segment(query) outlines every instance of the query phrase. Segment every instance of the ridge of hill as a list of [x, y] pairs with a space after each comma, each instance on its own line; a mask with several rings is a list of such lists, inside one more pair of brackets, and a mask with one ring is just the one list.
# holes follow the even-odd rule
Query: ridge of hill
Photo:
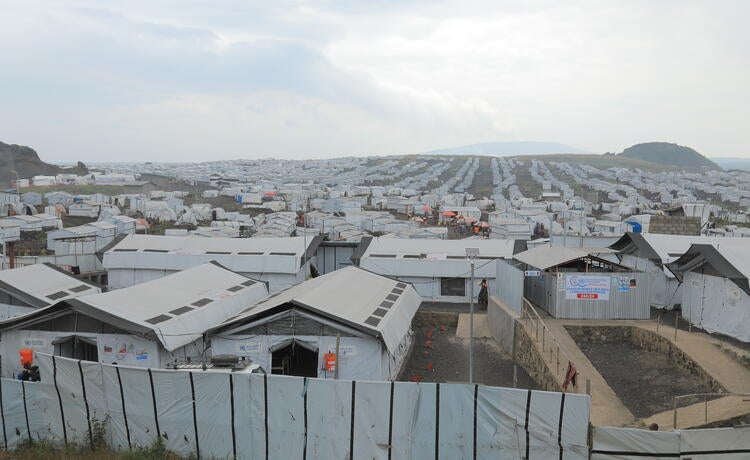
[[54, 175], [62, 173], [66, 173], [82, 175], [88, 173], [88, 169], [82, 162], [78, 162], [75, 167], [65, 168], [42, 161], [36, 151], [30, 147], [13, 144], [7, 144], [0, 141], [0, 184], [7, 186], [11, 186], [16, 177], [16, 172], [19, 178], [30, 178], [37, 175]]
[[689, 147], [667, 142], [650, 142], [633, 145], [615, 156], [637, 159], [653, 163], [677, 167], [698, 168], [721, 169], [718, 165], [693, 149]]

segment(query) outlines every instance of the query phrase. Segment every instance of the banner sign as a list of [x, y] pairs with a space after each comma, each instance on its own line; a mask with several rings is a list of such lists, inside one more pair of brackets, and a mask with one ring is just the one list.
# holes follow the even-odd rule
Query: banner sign
[[572, 275], [566, 275], [565, 287], [566, 297], [567, 300], [576, 300], [580, 299], [591, 300], [608, 300], [610, 292], [610, 277], [597, 275], [576, 274]]

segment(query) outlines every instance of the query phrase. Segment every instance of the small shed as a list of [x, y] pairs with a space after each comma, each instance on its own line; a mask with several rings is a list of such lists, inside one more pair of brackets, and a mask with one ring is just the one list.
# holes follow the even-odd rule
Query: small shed
[[525, 265], [524, 296], [556, 318], [577, 319], [650, 319], [649, 290], [649, 275], [600, 257], [613, 251], [605, 248], [576, 248], [539, 246], [514, 256], [515, 260]]
[[411, 285], [354, 267], [347, 267], [310, 280], [282, 291], [230, 319], [209, 333], [214, 354], [233, 354], [248, 357], [273, 373], [308, 377], [333, 378], [335, 373], [326, 363], [326, 355], [337, 354], [339, 367], [338, 378], [362, 380], [395, 380], [399, 374], [412, 343], [411, 322], [422, 300]]

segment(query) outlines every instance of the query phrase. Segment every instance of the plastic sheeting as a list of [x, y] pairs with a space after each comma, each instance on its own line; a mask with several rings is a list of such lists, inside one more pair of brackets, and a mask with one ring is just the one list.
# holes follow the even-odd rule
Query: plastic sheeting
[[602, 427], [594, 428], [591, 460], [629, 460], [635, 458], [663, 459], [706, 460], [716, 458], [731, 460], [750, 458], [750, 427], [708, 429], [682, 430], [667, 432], [659, 432], [627, 428]]
[[159, 437], [168, 449], [182, 455], [200, 458], [298, 459], [361, 458], [380, 459], [541, 458], [587, 459], [587, 433], [590, 402], [589, 396], [458, 384], [327, 380], [258, 374], [146, 369], [79, 361], [37, 354], [43, 381], [36, 383], [2, 380], [2, 419], [7, 447], [11, 448], [30, 436], [36, 440], [45, 439], [61, 444], [88, 445], [94, 436], [102, 436], [111, 447], [120, 450], [150, 445]]

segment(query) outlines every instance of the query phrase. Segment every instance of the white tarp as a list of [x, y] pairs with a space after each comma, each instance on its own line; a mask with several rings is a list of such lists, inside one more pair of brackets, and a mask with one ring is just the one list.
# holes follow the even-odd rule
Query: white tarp
[[706, 460], [716, 458], [735, 460], [750, 458], [750, 427], [684, 430], [665, 432], [659, 432], [629, 428], [595, 427], [593, 434], [592, 460], [628, 460], [636, 458], [663, 459]]
[[[31, 432], [33, 439], [89, 445], [89, 420], [92, 427], [103, 426], [107, 443], [117, 450], [151, 445], [159, 435], [167, 448], [181, 455], [205, 458], [266, 458], [300, 459], [361, 458], [388, 459], [412, 459], [439, 459], [472, 458], [476, 449], [476, 458], [557, 458], [562, 447], [565, 459], [587, 459], [587, 433], [590, 397], [582, 395], [559, 393], [489, 387], [464, 384], [398, 383], [309, 379], [274, 375], [149, 369], [84, 362], [38, 354], [42, 383], [2, 380], [2, 417], [10, 448]], [[28, 406], [29, 424], [25, 421], [24, 401]]]

